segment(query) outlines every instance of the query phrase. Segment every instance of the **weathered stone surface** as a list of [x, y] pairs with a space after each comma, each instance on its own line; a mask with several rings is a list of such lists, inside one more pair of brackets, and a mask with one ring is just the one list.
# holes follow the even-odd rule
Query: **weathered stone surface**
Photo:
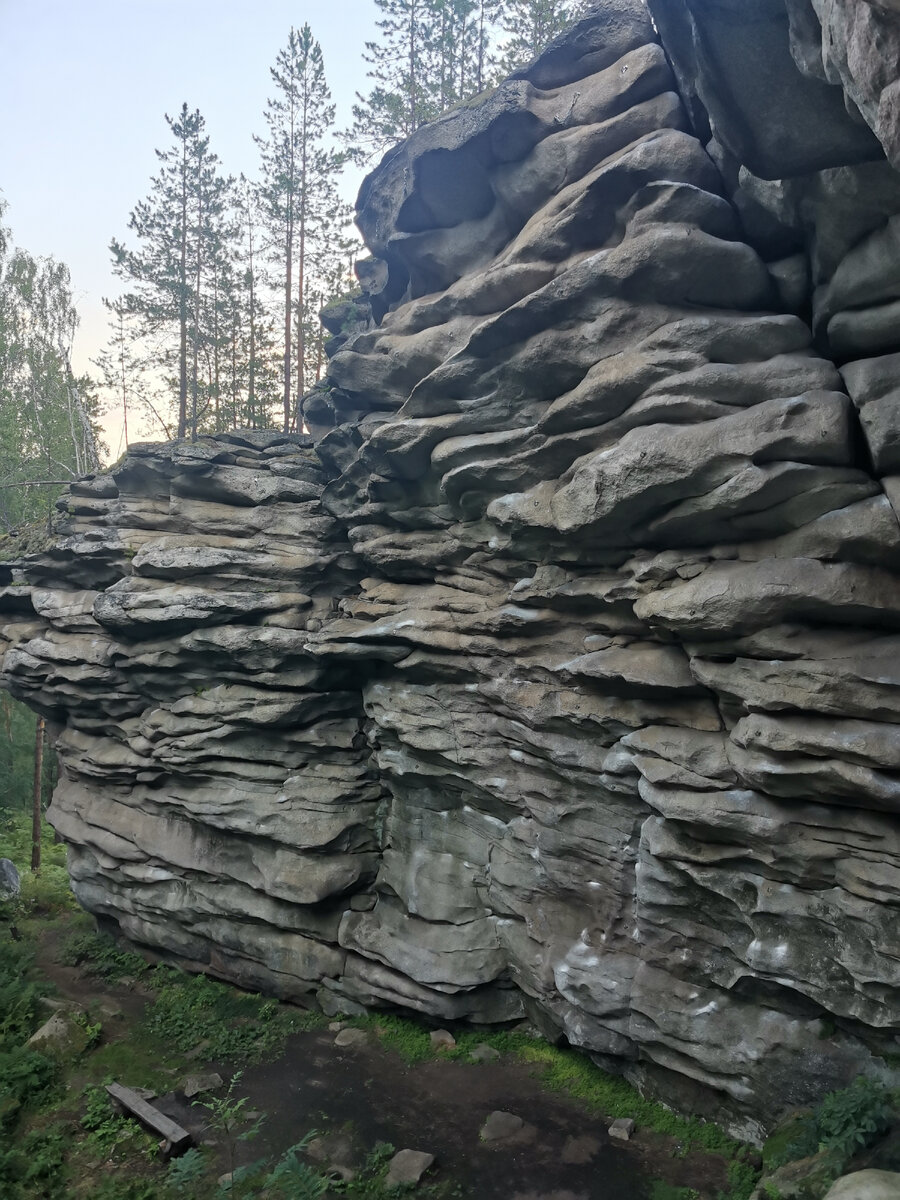
[[398, 1152], [390, 1161], [387, 1175], [385, 1179], [385, 1187], [389, 1189], [417, 1184], [435, 1162], [435, 1155], [426, 1152], [407, 1149]]
[[19, 873], [15, 865], [10, 859], [0, 858], [0, 900], [10, 900], [19, 895], [21, 886]]
[[634, 1133], [635, 1125], [634, 1119], [626, 1118], [618, 1118], [611, 1123], [609, 1127], [609, 1137], [615, 1140], [628, 1141]]
[[485, 1121], [480, 1132], [481, 1141], [488, 1142], [505, 1141], [521, 1133], [525, 1126], [524, 1120], [517, 1115], [506, 1111], [497, 1110], [491, 1113]]
[[827, 1194], [825, 1200], [900, 1200], [900, 1174], [876, 1170], [866, 1170], [846, 1175], [836, 1181]]
[[215, 1072], [189, 1075], [181, 1081], [180, 1088], [186, 1098], [190, 1099], [201, 1094], [218, 1090], [224, 1086], [222, 1076]]
[[886, 1072], [900, 1022], [897, 922], [900, 905], [900, 372], [895, 311], [900, 299], [900, 177], [883, 156], [863, 84], [897, 72], [878, 39], [823, 53], [822, 28], [874, 30], [846, 4], [681, 0], [652, 3], [663, 45], [641, 0], [601, 3], [535, 63], [485, 98], [457, 109], [389, 153], [362, 188], [359, 219], [373, 256], [359, 270], [367, 293], [341, 318], [326, 382], [303, 401], [312, 438], [251, 430], [132, 451], [110, 474], [76, 483], [63, 500], [52, 546], [0, 569], [2, 683], [52, 722], [63, 768], [49, 817], [65, 840], [79, 901], [133, 941], [197, 969], [339, 1014], [399, 1006], [438, 1022], [508, 1023], [525, 1017], [677, 1105], [724, 1118], [748, 1135], [864, 1071]]

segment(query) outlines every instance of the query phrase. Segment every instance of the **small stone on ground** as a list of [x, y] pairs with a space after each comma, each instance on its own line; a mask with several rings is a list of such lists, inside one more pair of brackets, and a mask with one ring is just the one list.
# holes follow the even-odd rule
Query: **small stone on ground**
[[435, 1155], [426, 1152], [404, 1149], [399, 1152], [391, 1159], [385, 1183], [386, 1188], [398, 1187], [404, 1185], [416, 1184], [435, 1161]]
[[202, 1093], [216, 1090], [224, 1086], [224, 1081], [218, 1073], [209, 1073], [195, 1074], [187, 1076], [182, 1080], [180, 1089], [184, 1094], [186, 1098], [190, 1099]]
[[433, 1049], [453, 1049], [456, 1045], [456, 1041], [452, 1034], [446, 1029], [440, 1029], [430, 1032], [430, 1041]]
[[491, 1062], [500, 1059], [500, 1052], [486, 1043], [480, 1043], [470, 1052], [469, 1057], [472, 1061], [479, 1062]]
[[610, 1126], [608, 1131], [610, 1137], [617, 1140], [628, 1141], [634, 1132], [635, 1126], [635, 1122], [629, 1118], [620, 1118], [613, 1121]]
[[341, 1029], [335, 1038], [334, 1043], [336, 1047], [343, 1048], [355, 1046], [362, 1044], [367, 1040], [367, 1035], [364, 1030], [352, 1028]]
[[481, 1140], [485, 1142], [504, 1140], [520, 1133], [524, 1126], [524, 1122], [522, 1118], [514, 1114], [498, 1110], [490, 1114], [482, 1127], [480, 1134]]

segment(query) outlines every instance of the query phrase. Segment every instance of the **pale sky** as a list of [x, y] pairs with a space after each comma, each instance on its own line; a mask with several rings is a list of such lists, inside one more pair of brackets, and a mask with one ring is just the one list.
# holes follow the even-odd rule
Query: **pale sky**
[[[157, 164], [153, 149], [166, 147], [171, 139], [163, 114], [175, 115], [184, 101], [204, 115], [211, 145], [228, 173], [256, 176], [257, 155], [251, 134], [265, 132], [262, 114], [271, 89], [269, 71], [291, 28], [308, 21], [321, 44], [339, 126], [348, 124], [355, 92], [368, 87], [362, 55], [365, 41], [376, 37], [374, 0], [90, 0], [0, 0], [0, 189], [8, 204], [6, 219], [16, 243], [34, 255], [52, 255], [69, 265], [81, 320], [72, 358], [76, 371], [86, 371], [107, 338], [102, 296], [115, 297], [121, 286], [110, 270], [109, 239], [129, 240], [128, 214], [147, 193]], [[361, 172], [347, 179], [347, 200], [354, 200]], [[107, 434], [115, 458], [118, 426], [112, 421]]]

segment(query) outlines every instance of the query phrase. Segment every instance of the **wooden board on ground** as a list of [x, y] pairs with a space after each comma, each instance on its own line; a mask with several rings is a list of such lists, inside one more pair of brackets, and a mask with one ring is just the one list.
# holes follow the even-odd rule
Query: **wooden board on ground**
[[176, 1154], [188, 1148], [192, 1139], [190, 1133], [155, 1108], [134, 1091], [117, 1083], [106, 1085], [106, 1090], [112, 1099], [145, 1126], [163, 1138], [171, 1148], [171, 1152]]

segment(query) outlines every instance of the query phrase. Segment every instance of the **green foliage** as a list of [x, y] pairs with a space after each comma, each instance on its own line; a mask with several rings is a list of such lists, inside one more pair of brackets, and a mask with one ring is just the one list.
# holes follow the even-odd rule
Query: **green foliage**
[[273, 1200], [316, 1200], [328, 1190], [329, 1181], [298, 1157], [315, 1134], [313, 1130], [301, 1142], [288, 1149], [276, 1165], [267, 1175], [264, 1181], [262, 1193]]
[[203, 975], [187, 978], [175, 976], [176, 981], [163, 984], [147, 1018], [148, 1028], [167, 1044], [182, 1052], [188, 1052], [201, 1042], [207, 1043], [206, 1053], [210, 1059], [231, 1062], [254, 1062], [275, 1056], [290, 1033], [322, 1023], [319, 1014], [288, 1013], [275, 1002], [216, 982]]
[[10, 943], [3, 945], [0, 961], [0, 1051], [9, 1051], [23, 1044], [39, 1024], [38, 1000], [43, 989], [26, 979], [33, 957], [28, 948], [20, 943]]
[[729, 1190], [727, 1194], [728, 1200], [748, 1200], [755, 1189], [759, 1178], [759, 1172], [740, 1158], [735, 1158], [728, 1165], [728, 1176]]
[[814, 1112], [796, 1118], [769, 1138], [763, 1150], [764, 1163], [770, 1169], [811, 1156], [822, 1150], [832, 1151], [837, 1168], [845, 1166], [856, 1153], [871, 1144], [890, 1125], [894, 1112], [891, 1093], [882, 1084], [860, 1075], [849, 1088], [835, 1090], [827, 1095]]
[[518, 1057], [542, 1068], [542, 1080], [548, 1088], [574, 1096], [590, 1107], [609, 1117], [632, 1117], [637, 1124], [676, 1138], [688, 1148], [732, 1157], [738, 1149], [738, 1144], [713, 1123], [679, 1116], [660, 1104], [644, 1098], [623, 1079], [604, 1072], [583, 1055], [573, 1050], [556, 1048], [542, 1042], [532, 1041], [518, 1049]]
[[65, 1170], [65, 1154], [70, 1132], [62, 1123], [55, 1123], [43, 1129], [32, 1130], [5, 1148], [0, 1146], [0, 1194], [7, 1200], [38, 1196], [43, 1200], [65, 1200], [67, 1193]]
[[58, 1063], [46, 1055], [22, 1045], [11, 1050], [0, 1053], [0, 1130], [7, 1130], [13, 1127], [26, 1106], [33, 1106], [43, 1100], [58, 1078], [59, 1068]]
[[90, 1193], [90, 1200], [160, 1200], [160, 1194], [157, 1185], [151, 1181], [127, 1178], [120, 1175], [116, 1175], [102, 1179]]
[[[385, 1179], [390, 1161], [395, 1152], [395, 1146], [386, 1142], [378, 1142], [368, 1156], [364, 1166], [352, 1180], [331, 1185], [336, 1193], [354, 1197], [358, 1200], [375, 1200], [397, 1192], [387, 1193], [385, 1186]], [[419, 1187], [420, 1194], [425, 1190]]]
[[[10, 232], [0, 224], [0, 528], [11, 531], [30, 521], [49, 520], [59, 488], [54, 486], [32, 486], [41, 482], [67, 480], [99, 466], [99, 450], [96, 427], [97, 407], [88, 379], [76, 379], [68, 357], [78, 320], [67, 266], [51, 258], [37, 258], [12, 244]], [[0, 200], [0, 223], [6, 206]]]
[[[30, 820], [20, 828], [28, 839], [24, 846], [20, 844], [20, 832], [7, 827], [9, 815], [30, 812], [32, 798], [36, 725], [36, 717], [26, 706], [13, 700], [5, 693], [0, 695], [0, 793], [0, 856], [12, 858], [21, 872], [30, 864], [31, 833]], [[49, 796], [57, 771], [55, 753], [49, 746], [45, 748], [43, 776], [43, 796]], [[21, 544], [23, 536], [21, 531], [16, 539], [9, 539], [9, 548], [2, 548], [2, 558], [16, 557], [25, 551]], [[16, 852], [11, 854], [7, 844], [15, 842]], [[42, 527], [46, 531], [46, 520]]]
[[126, 977], [140, 977], [146, 975], [151, 969], [148, 963], [138, 953], [121, 948], [109, 935], [96, 933], [83, 933], [73, 935], [66, 940], [60, 955], [60, 961], [68, 965], [79, 965], [88, 972], [109, 982]]
[[207, 1169], [207, 1163], [204, 1154], [196, 1148], [191, 1148], [179, 1157], [171, 1160], [168, 1167], [165, 1184], [167, 1190], [174, 1196], [183, 1196], [191, 1194], [205, 1174]]
[[699, 1193], [694, 1189], [687, 1187], [678, 1187], [657, 1179], [651, 1181], [650, 1187], [649, 1200], [699, 1200]]
[[768, 1168], [776, 1168], [786, 1163], [808, 1157], [817, 1153], [820, 1145], [820, 1137], [817, 1118], [814, 1113], [796, 1118], [783, 1130], [779, 1130], [775, 1135], [767, 1140], [763, 1152], [764, 1162]]
[[132, 1119], [118, 1112], [114, 1107], [104, 1088], [90, 1085], [82, 1093], [85, 1104], [79, 1125], [89, 1133], [83, 1144], [95, 1156], [104, 1160], [134, 1151], [151, 1158], [155, 1156], [156, 1144], [152, 1136], [148, 1134]]
[[33, 873], [30, 868], [32, 845], [32, 821], [30, 812], [12, 810], [0, 811], [0, 857], [8, 857], [16, 866], [21, 876], [21, 891], [19, 897], [8, 906], [8, 920], [22, 921], [32, 914], [39, 914], [44, 918], [75, 910], [77, 906], [71, 891], [66, 865], [66, 850], [64, 845], [56, 842], [54, 830], [43, 820], [41, 828], [41, 870]]
[[828, 1093], [817, 1110], [818, 1129], [821, 1143], [847, 1161], [855, 1153], [872, 1143], [878, 1135], [886, 1130], [891, 1121], [893, 1109], [890, 1093], [883, 1085], [864, 1076], [859, 1076], [850, 1087]]

